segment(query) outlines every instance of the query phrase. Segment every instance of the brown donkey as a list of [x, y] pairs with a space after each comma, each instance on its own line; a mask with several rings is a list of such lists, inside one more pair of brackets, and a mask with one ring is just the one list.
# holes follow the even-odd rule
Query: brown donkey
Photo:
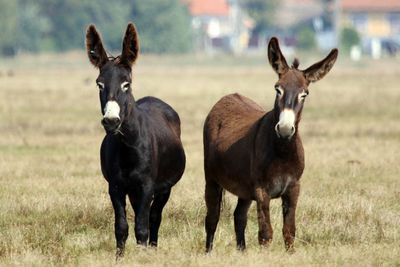
[[251, 100], [238, 94], [227, 95], [217, 102], [206, 119], [204, 127], [204, 163], [206, 184], [205, 189], [205, 196], [207, 211], [205, 223], [206, 233], [206, 248], [207, 252], [211, 251], [215, 232], [219, 218], [222, 194], [223, 188], [239, 197], [234, 214], [234, 223], [238, 249], [245, 250], [245, 229], [247, 222], [247, 214], [252, 200], [256, 200], [259, 229], [258, 237], [260, 245], [267, 245], [272, 241], [273, 232], [270, 221], [269, 208], [270, 200], [278, 197], [282, 198], [283, 221], [283, 235], [286, 249], [292, 249], [295, 236], [295, 213], [300, 187], [299, 180], [304, 170], [304, 152], [298, 128], [305, 99], [308, 94], [308, 85], [321, 79], [330, 71], [338, 56], [338, 50], [334, 48], [326, 58], [304, 70], [298, 70], [299, 61], [295, 60], [290, 68], [279, 47], [277, 38], [271, 38], [268, 47], [268, 56], [270, 64], [279, 77], [275, 85], [276, 95], [274, 109], [268, 112]]

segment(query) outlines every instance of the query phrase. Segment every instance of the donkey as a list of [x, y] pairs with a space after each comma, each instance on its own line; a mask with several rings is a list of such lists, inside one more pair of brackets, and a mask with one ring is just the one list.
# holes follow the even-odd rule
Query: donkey
[[270, 64], [279, 77], [278, 81], [275, 85], [276, 95], [274, 109], [268, 112], [250, 99], [238, 94], [227, 95], [220, 99], [213, 107], [205, 120], [203, 136], [204, 147], [205, 197], [207, 212], [205, 221], [206, 239], [206, 252], [212, 251], [214, 236], [219, 219], [222, 193], [224, 189], [239, 197], [234, 214], [234, 225], [238, 250], [244, 250], [246, 246], [245, 239], [245, 232], [248, 211], [253, 199], [257, 204], [257, 210], [259, 230], [258, 239], [260, 245], [266, 246], [272, 241], [273, 231], [271, 225], [269, 211], [270, 200], [278, 197], [282, 198], [283, 221], [283, 235], [286, 249], [292, 251], [295, 235], [295, 213], [300, 187], [299, 181], [304, 169], [304, 153], [302, 143], [298, 132], [298, 128], [305, 99], [308, 94], [308, 85], [321, 79], [328, 73], [336, 61], [338, 53], [338, 49], [333, 49], [326, 58], [304, 70], [298, 69], [299, 63], [296, 58], [290, 68], [280, 49], [277, 38], [273, 37], [270, 41], [268, 47], [268, 56]]
[[137, 32], [134, 24], [128, 23], [122, 47], [122, 54], [117, 57], [108, 57], [103, 45], [101, 38], [94, 25], [89, 26], [86, 33], [86, 48], [90, 62], [98, 69], [100, 73], [96, 81], [99, 91], [101, 110], [103, 117], [101, 122], [106, 133], [100, 149], [101, 168], [103, 175], [107, 181], [109, 192], [115, 215], [116, 258], [123, 256], [125, 244], [128, 236], [128, 225], [126, 217], [126, 196], [127, 194], [135, 214], [135, 236], [138, 244], [146, 246], [148, 241], [151, 246], [157, 246], [158, 240], [158, 232], [162, 216], [162, 211], [169, 198], [172, 186], [178, 182], [183, 174], [185, 167], [185, 155], [180, 138], [180, 119], [176, 111], [166, 103], [154, 97], [145, 97], [137, 101], [133, 98], [131, 85], [132, 81], [131, 70], [133, 64], [136, 60], [139, 52], [139, 44]]

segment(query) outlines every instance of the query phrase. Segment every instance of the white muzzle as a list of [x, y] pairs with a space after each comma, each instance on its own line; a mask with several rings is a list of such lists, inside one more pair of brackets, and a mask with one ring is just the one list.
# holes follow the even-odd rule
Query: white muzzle
[[296, 117], [294, 111], [291, 109], [284, 109], [280, 114], [279, 118], [279, 122], [276, 124], [275, 128], [276, 134], [277, 132], [278, 137], [287, 138], [291, 138], [295, 132], [295, 123]]
[[117, 118], [120, 119], [119, 112], [120, 114], [120, 108], [117, 102], [115, 101], [108, 101], [104, 109], [104, 114], [103, 118], [108, 119], [113, 119]]

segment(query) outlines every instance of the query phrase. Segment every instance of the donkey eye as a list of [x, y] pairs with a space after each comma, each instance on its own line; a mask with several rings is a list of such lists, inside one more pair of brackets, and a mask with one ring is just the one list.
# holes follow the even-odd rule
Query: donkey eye
[[103, 90], [105, 86], [104, 83], [100, 82], [96, 82], [97, 85], [100, 91], [102, 91]]
[[128, 82], [123, 82], [121, 85], [121, 89], [124, 93], [125, 92], [130, 88], [130, 83]]
[[302, 101], [303, 100], [307, 97], [308, 93], [309, 92], [304, 92], [300, 94], [299, 97]]
[[283, 93], [283, 91], [280, 86], [275, 86], [275, 90], [278, 96], [281, 96]]

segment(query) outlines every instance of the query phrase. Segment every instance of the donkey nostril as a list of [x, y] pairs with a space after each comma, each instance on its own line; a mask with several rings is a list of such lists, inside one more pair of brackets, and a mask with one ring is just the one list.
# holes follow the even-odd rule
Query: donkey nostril
[[275, 131], [278, 137], [281, 138], [289, 138], [295, 134], [296, 130], [295, 126], [283, 125], [282, 125], [279, 123], [278, 122], [275, 126]]
[[120, 123], [120, 119], [118, 118], [104, 118], [101, 122], [103, 126], [112, 126], [119, 125]]

